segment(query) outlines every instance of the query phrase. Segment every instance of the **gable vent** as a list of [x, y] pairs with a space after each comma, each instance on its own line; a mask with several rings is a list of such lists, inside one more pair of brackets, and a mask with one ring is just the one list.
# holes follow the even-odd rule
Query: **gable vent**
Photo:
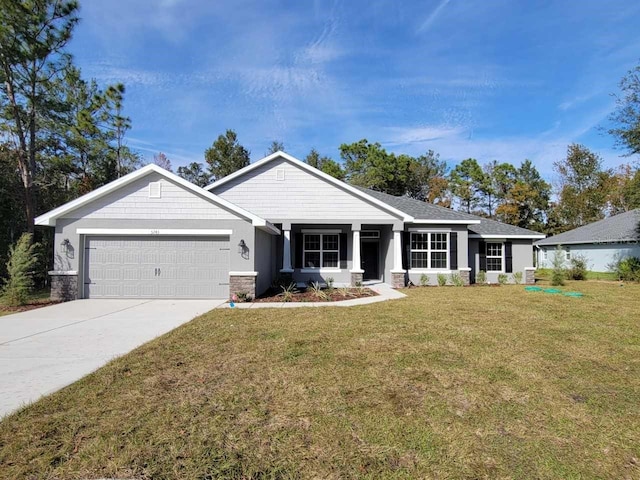
[[284, 181], [285, 179], [285, 170], [281, 168], [277, 169], [276, 170], [276, 180], [280, 181]]
[[149, 184], [149, 198], [161, 198], [161, 182], [152, 182], [150, 183]]

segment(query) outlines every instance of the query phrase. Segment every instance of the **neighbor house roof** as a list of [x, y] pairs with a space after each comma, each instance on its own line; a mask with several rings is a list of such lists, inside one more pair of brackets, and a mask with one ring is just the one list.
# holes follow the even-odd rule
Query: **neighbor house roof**
[[470, 236], [480, 238], [544, 238], [543, 234], [530, 230], [454, 210], [404, 196], [400, 197], [360, 187], [354, 187], [380, 200], [391, 205], [400, 210], [405, 212], [415, 218], [414, 223], [456, 223], [469, 225]]
[[272, 233], [279, 234], [279, 230], [270, 223], [250, 212], [245, 210], [230, 202], [203, 189], [180, 177], [154, 164], [149, 164], [110, 183], [88, 193], [78, 198], [35, 218], [35, 225], [55, 226], [57, 219], [80, 207], [100, 198], [136, 180], [154, 172], [179, 185], [236, 214], [251, 221], [254, 226], [259, 227]]
[[613, 216], [604, 219], [536, 242], [535, 245], [563, 245], [568, 244], [611, 243], [635, 241], [640, 240], [640, 209], [636, 209]]

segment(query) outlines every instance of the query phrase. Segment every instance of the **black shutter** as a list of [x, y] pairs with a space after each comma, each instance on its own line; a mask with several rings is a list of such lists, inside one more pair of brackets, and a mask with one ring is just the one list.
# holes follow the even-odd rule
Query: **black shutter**
[[505, 249], [505, 272], [508, 273], [512, 273], [513, 271], [512, 247], [512, 242], [511, 242], [506, 241], [504, 245]]
[[[343, 233], [339, 233], [340, 248], [340, 269], [347, 269], [347, 234]], [[353, 265], [354, 269], [360, 268], [360, 266]]]
[[487, 272], [486, 271], [486, 244], [483, 240], [479, 240], [479, 270]]
[[449, 248], [450, 262], [450, 270], [458, 270], [458, 236], [457, 232], [450, 232], [450, 244]]
[[402, 268], [405, 270], [409, 269], [411, 264], [410, 259], [410, 232], [402, 232], [402, 252], [403, 250], [402, 259]]
[[294, 237], [295, 246], [294, 244], [295, 252], [295, 261], [294, 268], [302, 268], [303, 256], [303, 233], [296, 233]]

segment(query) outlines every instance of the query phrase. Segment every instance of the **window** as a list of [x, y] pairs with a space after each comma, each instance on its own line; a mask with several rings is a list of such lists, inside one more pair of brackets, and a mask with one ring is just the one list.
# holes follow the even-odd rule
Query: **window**
[[503, 244], [495, 242], [486, 242], [486, 267], [487, 271], [497, 271], [499, 272], [503, 270]]
[[542, 250], [542, 256], [544, 261], [547, 261], [548, 257], [547, 254], [547, 250], [546, 248]]
[[434, 232], [422, 233], [412, 232], [410, 244], [411, 258], [410, 264], [412, 269], [446, 269], [448, 266], [448, 242], [449, 234]]
[[339, 268], [339, 234], [322, 234], [304, 234], [303, 249], [303, 268]]
[[566, 254], [566, 260], [569, 261], [571, 260], [571, 255], [570, 248], [568, 247], [566, 247], [565, 256]]

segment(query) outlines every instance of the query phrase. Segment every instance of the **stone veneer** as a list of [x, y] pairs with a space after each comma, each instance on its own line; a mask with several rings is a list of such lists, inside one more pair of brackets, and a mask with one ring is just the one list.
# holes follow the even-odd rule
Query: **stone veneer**
[[243, 293], [249, 295], [254, 300], [256, 293], [256, 275], [231, 275], [229, 278], [229, 294], [230, 298], [235, 294]]
[[403, 288], [406, 286], [405, 281], [405, 273], [392, 273], [392, 287], [395, 288]]
[[527, 284], [535, 284], [535, 269], [533, 268], [525, 268], [525, 276], [524, 283]]
[[362, 285], [363, 279], [363, 273], [357, 273], [351, 272], [351, 286], [354, 287], [360, 285]]
[[470, 273], [471, 269], [469, 268], [462, 268], [459, 270], [459, 274], [465, 286], [466, 285], [470, 285]]
[[49, 272], [51, 283], [51, 288], [50, 299], [57, 301], [67, 301], [76, 300], [78, 297], [78, 278], [77, 274], [72, 274], [61, 272]]

